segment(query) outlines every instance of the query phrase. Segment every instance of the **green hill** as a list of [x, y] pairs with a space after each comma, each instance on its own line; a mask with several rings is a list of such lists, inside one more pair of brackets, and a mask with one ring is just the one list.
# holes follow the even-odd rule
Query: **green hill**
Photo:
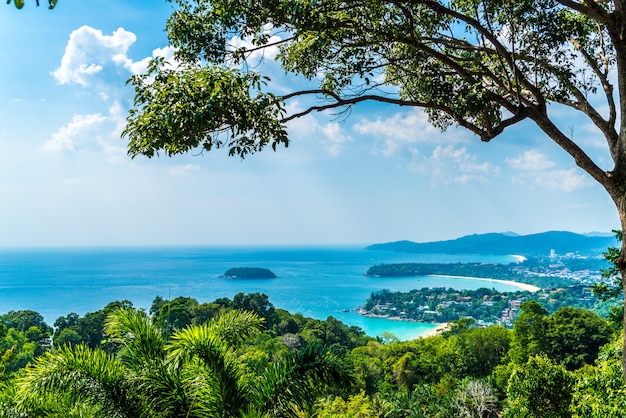
[[601, 236], [590, 236], [563, 231], [551, 231], [542, 233], [527, 235], [516, 235], [508, 233], [497, 233], [475, 234], [458, 238], [453, 240], [419, 243], [408, 241], [400, 241], [367, 246], [367, 250], [413, 253], [473, 254], [484, 254], [493, 255], [516, 254], [527, 256], [549, 255], [552, 249], [557, 254], [575, 253], [588, 254], [601, 254], [607, 247], [616, 245], [615, 237]]

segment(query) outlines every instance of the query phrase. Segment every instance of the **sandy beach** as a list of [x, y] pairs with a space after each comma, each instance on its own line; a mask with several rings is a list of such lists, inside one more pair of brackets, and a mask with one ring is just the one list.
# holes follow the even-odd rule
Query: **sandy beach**
[[436, 326], [436, 327], [420, 336], [422, 338], [435, 336], [440, 334], [440, 333], [448, 328], [448, 323], [441, 323]]
[[487, 278], [482, 278], [463, 276], [441, 275], [429, 275], [432, 277], [461, 278], [460, 279], [472, 280], [476, 280], [499, 283], [512, 285], [524, 290], [532, 292], [536, 292], [540, 290], [540, 288], [536, 286], [528, 284], [512, 281], [495, 279]]

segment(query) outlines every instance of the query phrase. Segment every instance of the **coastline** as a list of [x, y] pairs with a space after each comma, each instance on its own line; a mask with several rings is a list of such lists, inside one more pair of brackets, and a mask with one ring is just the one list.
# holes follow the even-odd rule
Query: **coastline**
[[458, 278], [460, 279], [473, 280], [492, 282], [511, 285], [519, 288], [526, 291], [535, 292], [542, 290], [537, 286], [528, 284], [514, 281], [486, 278], [482, 278], [465, 276], [443, 275], [427, 275], [430, 277]]
[[434, 327], [426, 332], [420, 333], [419, 338], [432, 336], [439, 335], [439, 333], [448, 328], [448, 323], [439, 323], [423, 322], [412, 319], [404, 318], [393, 316], [386, 314], [376, 314], [369, 312], [365, 310], [361, 307], [354, 309], [355, 312], [364, 317], [382, 319], [392, 321], [405, 322], [409, 322], [422, 324], [429, 325], [434, 325]]
[[436, 336], [447, 329], [448, 329], [448, 323], [437, 323], [436, 327], [435, 327], [431, 330], [421, 335], [420, 337], [423, 338]]
[[[537, 286], [529, 284], [508, 280], [464, 276], [448, 275], [433, 275], [426, 275], [429, 277], [436, 277], [483, 281], [511, 285], [519, 288], [522, 290], [532, 292], [537, 292], [542, 289]], [[420, 322], [412, 319], [402, 318], [395, 316], [391, 316], [387, 314], [375, 314], [367, 311], [360, 307], [355, 310], [359, 315], [367, 317], [384, 319], [393, 321]], [[435, 327], [419, 337], [429, 337], [438, 335], [443, 331], [448, 328], [448, 322], [444, 323], [432, 323]], [[521, 255], [517, 257], [524, 259]]]

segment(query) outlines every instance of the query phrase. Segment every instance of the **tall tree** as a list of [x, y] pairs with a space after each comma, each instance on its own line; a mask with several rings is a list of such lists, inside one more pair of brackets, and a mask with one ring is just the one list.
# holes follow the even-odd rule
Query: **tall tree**
[[[166, 66], [162, 59], [154, 60], [147, 75], [133, 77], [135, 108], [130, 111], [126, 131], [130, 154], [151, 156], [161, 150], [170, 156], [200, 147], [206, 150], [225, 146], [231, 155], [246, 156], [267, 146], [288, 145], [285, 123], [316, 111], [344, 109], [368, 101], [424, 108], [432, 124], [443, 129], [454, 124], [466, 128], [486, 143], [523, 120], [531, 121], [609, 193], [619, 213], [622, 231], [626, 230], [626, 36], [626, 0], [286, 0], [175, 0], [179, 5], [166, 26], [180, 66]], [[569, 132], [556, 123], [550, 104], [563, 105], [587, 120], [605, 140], [614, 165], [607, 171], [589, 156]], [[278, 60], [287, 73], [301, 74], [317, 86], [276, 95], [267, 90], [267, 79], [253, 67], [244, 65], [247, 57], [278, 48]], [[289, 112], [286, 105], [293, 100], [308, 103], [307, 98], [315, 100], [308, 108]], [[616, 263], [622, 275], [626, 274], [625, 242]], [[250, 41], [235, 44], [228, 41], [234, 37]], [[626, 349], [623, 364], [626, 371]]]

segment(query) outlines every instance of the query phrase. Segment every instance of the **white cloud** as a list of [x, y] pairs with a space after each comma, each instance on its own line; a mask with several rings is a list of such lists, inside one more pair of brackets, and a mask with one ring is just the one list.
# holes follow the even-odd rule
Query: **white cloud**
[[342, 150], [344, 143], [353, 141], [353, 138], [346, 134], [345, 132], [338, 123], [329, 123], [320, 127], [324, 138], [322, 142], [324, 147], [328, 154], [334, 157], [339, 156]]
[[[338, 157], [341, 153], [345, 144], [354, 140], [345, 130], [340, 123], [332, 122], [324, 124], [320, 123], [312, 114], [290, 121], [288, 126], [290, 138], [294, 139], [299, 138], [303, 140], [314, 139], [320, 143], [327, 154], [333, 157]], [[303, 110], [297, 101], [293, 101], [287, 105], [287, 113], [292, 114]]]
[[113, 61], [117, 64], [129, 70], [134, 75], [146, 73], [148, 65], [152, 58], [163, 57], [170, 66], [170, 68], [174, 69], [178, 68], [179, 64], [174, 58], [175, 48], [169, 46], [165, 46], [167, 47], [154, 49], [152, 53], [151, 57], [146, 57], [139, 61], [133, 61], [124, 54], [119, 54], [113, 57]]
[[386, 156], [391, 156], [404, 149], [409, 148], [412, 144], [429, 142], [429, 143], [445, 141], [448, 142], [465, 142], [467, 133], [453, 130], [443, 132], [438, 128], [434, 127], [428, 120], [428, 116], [423, 110], [417, 109], [412, 109], [411, 111], [399, 112], [388, 118], [377, 118], [373, 120], [362, 119], [361, 121], [354, 125], [353, 129], [359, 134], [372, 136], [380, 139], [381, 144], [379, 149], [374, 151]]
[[95, 148], [104, 155], [105, 160], [112, 162], [119, 162], [126, 154], [126, 150], [120, 144], [120, 137], [125, 125], [125, 112], [121, 105], [116, 102], [108, 109], [108, 114], [97, 113], [84, 115], [78, 114], [73, 116], [70, 122], [63, 126], [56, 132], [52, 136], [42, 147], [43, 151], [51, 153], [57, 153], [65, 151], [77, 152]]
[[575, 190], [592, 186], [593, 184], [588, 175], [575, 168], [572, 168], [567, 170], [553, 170], [538, 174], [535, 178], [535, 181], [537, 185], [553, 190], [558, 190], [566, 192], [571, 192]]
[[499, 168], [487, 162], [479, 162], [477, 156], [468, 152], [465, 147], [457, 148], [453, 145], [449, 145], [444, 147], [439, 145], [435, 148], [430, 156], [421, 156], [417, 150], [413, 149], [413, 159], [411, 165], [412, 170], [420, 174], [430, 176], [432, 185], [435, 186], [445, 184], [461, 184], [476, 183], [485, 184], [489, 183], [489, 177], [498, 176], [500, 172]]
[[555, 167], [556, 163], [548, 159], [548, 157], [536, 150], [525, 150], [523, 154], [516, 158], [508, 158], [505, 160], [508, 165], [515, 170], [524, 171], [535, 171], [546, 170]]
[[172, 167], [168, 170], [169, 174], [178, 176], [182, 176], [194, 173], [200, 171], [200, 166], [193, 164], [187, 164], [185, 165], [181, 165]]
[[88, 26], [82, 26], [71, 33], [59, 68], [52, 73], [59, 84], [72, 84], [89, 85], [91, 77], [102, 72], [105, 67], [111, 64], [128, 68], [130, 65], [126, 56], [128, 49], [136, 40], [135, 34], [122, 28], [117, 29], [112, 35], [104, 35], [102, 31]]
[[79, 115], [75, 115], [70, 122], [53, 134], [51, 139], [45, 142], [42, 149], [47, 152], [76, 151], [76, 140], [82, 136], [88, 131], [101, 125], [107, 118], [98, 113], [97, 114]]
[[548, 189], [569, 192], [582, 188], [588, 187], [593, 184], [587, 175], [576, 168], [566, 169], [555, 169], [556, 163], [552, 161], [544, 154], [536, 150], [527, 150], [516, 158], [508, 158], [505, 160], [511, 168], [520, 172], [519, 174], [512, 177], [513, 184], [524, 185], [533, 184]]

